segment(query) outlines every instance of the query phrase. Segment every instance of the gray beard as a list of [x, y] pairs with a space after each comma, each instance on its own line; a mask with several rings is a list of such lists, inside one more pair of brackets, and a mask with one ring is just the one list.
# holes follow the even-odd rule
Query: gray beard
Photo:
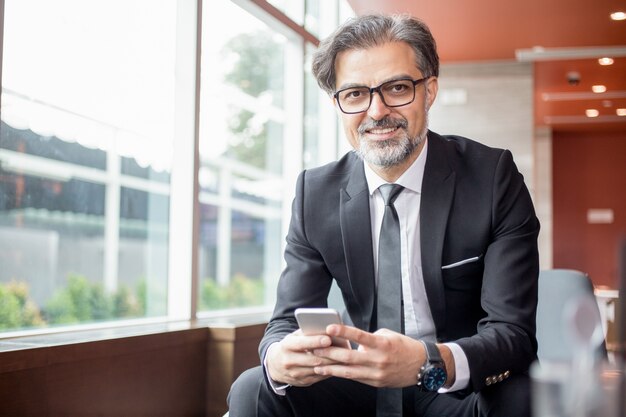
[[[425, 139], [427, 135], [427, 123], [417, 137], [411, 138], [406, 132], [406, 121], [400, 121], [393, 123], [382, 121], [371, 123], [359, 129], [359, 146], [355, 151], [362, 159], [370, 164], [384, 168], [392, 167], [401, 163], [407, 159], [421, 144]], [[371, 141], [366, 139], [363, 134], [365, 130], [375, 126], [382, 127], [390, 127], [390, 125], [396, 126], [404, 130], [403, 135], [399, 138], [382, 141]]]

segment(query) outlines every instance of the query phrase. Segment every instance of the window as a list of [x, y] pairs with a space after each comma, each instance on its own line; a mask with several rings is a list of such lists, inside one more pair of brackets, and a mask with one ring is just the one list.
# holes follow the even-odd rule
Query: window
[[0, 303], [5, 311], [0, 316], [0, 329], [75, 323], [124, 318], [166, 315], [169, 183], [174, 115], [175, 2], [167, 1], [79, 1], [11, 0], [5, 2], [2, 95], [2, 124], [0, 128], [0, 262]]
[[[328, 2], [333, 12], [327, 16], [310, 2], [271, 2], [288, 9], [282, 21], [263, 10], [263, 2], [242, 0], [203, 2], [199, 110], [194, 114], [193, 91], [180, 93], [181, 60], [194, 61], [197, 52], [180, 40], [182, 31], [195, 26], [195, 15], [180, 12], [192, 2], [185, 0], [55, 0], [5, 0], [2, 54], [0, 159], [0, 332], [124, 319], [172, 317], [172, 306], [196, 298], [197, 309], [207, 314], [215, 310], [251, 307], [270, 309], [282, 264], [282, 252], [296, 175], [303, 168], [333, 157], [336, 152], [336, 121], [304, 65], [315, 47], [289, 26], [312, 20], [319, 29], [336, 26], [343, 1]], [[198, 241], [187, 249], [173, 232], [177, 220], [172, 209], [182, 196], [174, 176], [181, 170], [174, 155], [181, 145], [193, 149], [194, 134], [177, 127], [181, 112], [199, 124], [197, 156], [198, 194], [181, 204], [199, 207]], [[198, 273], [169, 277], [177, 250], [197, 253]], [[192, 318], [196, 312], [189, 308], [184, 317]], [[320, 118], [330, 122], [322, 126], [315, 125]], [[191, 99], [181, 105], [181, 97]]]
[[[273, 290], [281, 268], [282, 218], [286, 202], [285, 179], [296, 176], [301, 150], [287, 154], [289, 146], [286, 142], [297, 140], [288, 134], [299, 129], [302, 82], [293, 74], [302, 73], [301, 42], [298, 38], [291, 39], [237, 5], [225, 1], [219, 14], [206, 9], [203, 18], [202, 78], [200, 116], [200, 227], [199, 310], [270, 305], [274, 300]], [[295, 160], [296, 164], [289, 164], [286, 159]]]

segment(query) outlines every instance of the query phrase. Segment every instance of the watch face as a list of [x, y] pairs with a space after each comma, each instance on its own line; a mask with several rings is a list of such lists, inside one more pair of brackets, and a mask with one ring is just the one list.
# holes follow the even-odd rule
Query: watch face
[[424, 371], [422, 383], [425, 389], [429, 391], [436, 391], [444, 385], [447, 379], [447, 375], [445, 369], [441, 367], [430, 367]]

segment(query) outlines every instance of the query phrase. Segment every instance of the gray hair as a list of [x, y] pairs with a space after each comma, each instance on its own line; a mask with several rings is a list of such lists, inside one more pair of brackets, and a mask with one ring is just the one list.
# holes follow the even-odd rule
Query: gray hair
[[326, 39], [322, 41], [313, 56], [312, 71], [322, 89], [330, 94], [334, 93], [336, 86], [335, 61], [338, 53], [349, 50], [367, 49], [390, 42], [405, 42], [412, 47], [415, 53], [417, 67], [424, 77], [439, 76], [439, 59], [434, 38], [425, 23], [408, 15], [365, 15], [348, 20]]

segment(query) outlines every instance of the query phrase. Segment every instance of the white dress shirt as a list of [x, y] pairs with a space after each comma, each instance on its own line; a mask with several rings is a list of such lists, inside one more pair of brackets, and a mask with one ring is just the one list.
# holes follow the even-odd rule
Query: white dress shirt
[[[425, 289], [422, 269], [420, 237], [420, 225], [419, 218], [421, 199], [421, 191], [428, 145], [426, 141], [420, 154], [414, 162], [394, 183], [405, 187], [393, 203], [398, 214], [401, 233], [401, 262], [402, 288], [404, 303], [404, 322], [405, 334], [415, 339], [421, 339], [436, 342], [436, 331]], [[378, 188], [387, 182], [381, 178], [365, 163], [365, 174], [369, 191], [370, 212], [374, 261], [377, 283], [378, 247], [379, 237], [385, 207], [383, 198]], [[455, 391], [465, 388], [469, 381], [469, 367], [466, 355], [457, 343], [447, 343], [455, 359], [455, 383], [449, 389], [441, 388], [439, 393]]]

